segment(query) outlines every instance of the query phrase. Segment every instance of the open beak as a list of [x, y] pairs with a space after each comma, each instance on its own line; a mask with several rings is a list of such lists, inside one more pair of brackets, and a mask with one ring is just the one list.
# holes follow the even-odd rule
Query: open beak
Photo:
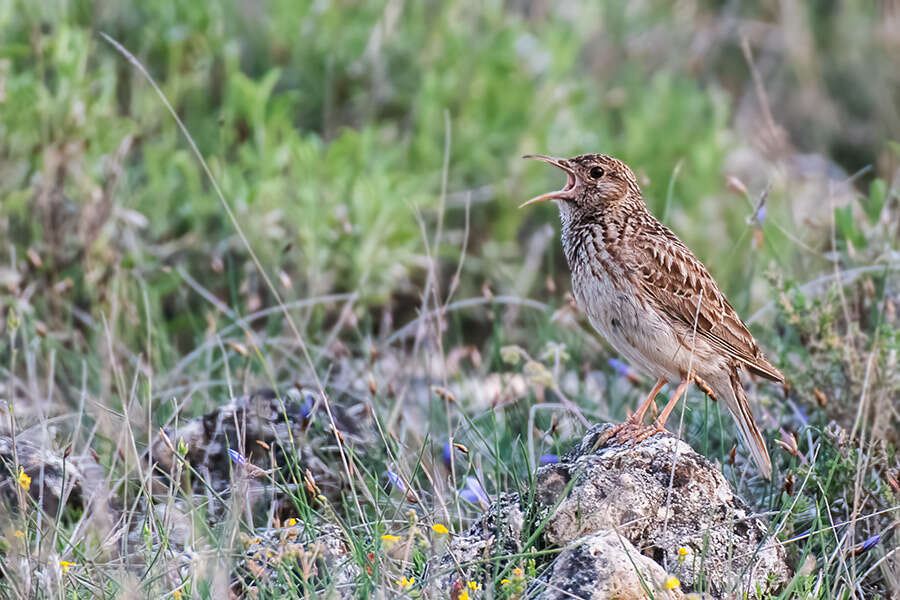
[[522, 158], [531, 159], [536, 159], [553, 165], [565, 171], [567, 175], [567, 182], [563, 189], [543, 194], [530, 199], [519, 206], [521, 208], [540, 202], [553, 199], [571, 199], [574, 188], [576, 184], [576, 179], [574, 171], [566, 159], [552, 157], [541, 155], [526, 155]]

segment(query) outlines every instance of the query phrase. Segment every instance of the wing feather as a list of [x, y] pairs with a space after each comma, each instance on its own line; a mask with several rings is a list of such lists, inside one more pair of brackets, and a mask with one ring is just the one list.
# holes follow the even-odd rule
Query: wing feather
[[697, 323], [697, 334], [703, 336], [712, 346], [741, 363], [754, 373], [777, 382], [784, 382], [784, 375], [766, 359], [754, 338], [700, 260], [665, 226], [654, 219], [641, 234], [642, 243], [632, 246], [633, 270], [640, 284], [663, 312], [691, 328]]

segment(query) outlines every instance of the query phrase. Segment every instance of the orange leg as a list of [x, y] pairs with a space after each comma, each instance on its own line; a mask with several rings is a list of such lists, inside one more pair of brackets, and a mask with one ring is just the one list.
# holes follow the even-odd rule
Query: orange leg
[[658, 430], [664, 430], [665, 423], [680, 398], [684, 393], [691, 381], [691, 378], [688, 378], [681, 381], [681, 382], [655, 422], [654, 425]]
[[659, 379], [654, 387], [646, 399], [632, 416], [629, 420], [630, 421], [635, 424], [641, 424], [647, 411], [662, 388], [666, 383], [666, 379]]
[[661, 389], [667, 381], [663, 379], [659, 379], [644, 402], [640, 405], [636, 412], [629, 417], [626, 421], [606, 431], [600, 439], [596, 443], [595, 447], [599, 447], [604, 445], [612, 439], [617, 437], [624, 432], [621, 442], [625, 442], [646, 429], [650, 432], [655, 432], [655, 429], [645, 428], [643, 425], [643, 420], [646, 413]]

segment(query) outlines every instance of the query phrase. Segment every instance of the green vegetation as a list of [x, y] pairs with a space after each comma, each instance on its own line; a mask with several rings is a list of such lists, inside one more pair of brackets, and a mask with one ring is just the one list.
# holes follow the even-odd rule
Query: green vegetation
[[[823, 3], [615, 2], [592, 3], [427, 1], [155, 3], [0, 2], [0, 436], [37, 440], [51, 451], [96, 456], [128, 519], [103, 530], [84, 505], [42, 514], [18, 486], [0, 487], [0, 597], [218, 597], [235, 571], [261, 597], [306, 597], [328, 586], [291, 567], [266, 580], [244, 566], [237, 539], [293, 515], [311, 532], [335, 526], [350, 536], [361, 596], [417, 594], [425, 562], [447, 544], [431, 525], [463, 531], [483, 509], [456, 492], [478, 483], [491, 498], [508, 489], [528, 500], [537, 456], [563, 453], [584, 428], [568, 411], [538, 405], [572, 400], [590, 420], [621, 419], [651, 384], [631, 381], [607, 361], [615, 357], [567, 307], [568, 273], [559, 248], [554, 207], [517, 211], [520, 201], [561, 184], [560, 173], [519, 159], [525, 153], [607, 152], [636, 167], [649, 205], [702, 258], [792, 384], [789, 396], [761, 383], [752, 394], [777, 467], [771, 484], [750, 476], [730, 423], [696, 391], [688, 395], [682, 437], [723, 467], [740, 494], [776, 528], [798, 573], [782, 598], [886, 598], [900, 589], [898, 450], [900, 422], [900, 188], [898, 16], [868, 3]], [[324, 457], [341, 490], [321, 501], [301, 485], [309, 456], [283, 456], [296, 487], [281, 483], [291, 511], [250, 517], [237, 509], [211, 525], [203, 498], [189, 492], [203, 473], [185, 468], [185, 486], [155, 486], [147, 470], [147, 450], [161, 428], [180, 425], [258, 387], [288, 389], [294, 382], [325, 391], [337, 406], [363, 406], [378, 424], [379, 439], [341, 457], [322, 411], [309, 427], [310, 454]], [[553, 559], [553, 551], [537, 551], [485, 572], [491, 580], [471, 598], [512, 598]], [[148, 80], [100, 34], [114, 38], [147, 69], [190, 133], [241, 228], [238, 232], [186, 139]], [[183, 509], [192, 535], [188, 551], [150, 505]], [[18, 458], [0, 443], [0, 472], [17, 475]], [[444, 443], [459, 442], [451, 472], [440, 471]], [[402, 475], [407, 494], [385, 484], [388, 471]], [[409, 541], [409, 553], [388, 550]]]

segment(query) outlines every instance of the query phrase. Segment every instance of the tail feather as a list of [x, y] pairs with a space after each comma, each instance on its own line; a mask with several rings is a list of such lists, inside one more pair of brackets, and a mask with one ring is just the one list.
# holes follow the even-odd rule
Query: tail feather
[[743, 442], [748, 449], [761, 475], [766, 479], [771, 479], [772, 468], [770, 458], [766, 448], [765, 442], [752, 414], [747, 396], [744, 390], [737, 369], [732, 371], [727, 385], [723, 385], [721, 389], [715, 390], [718, 396], [723, 399], [734, 419]]

